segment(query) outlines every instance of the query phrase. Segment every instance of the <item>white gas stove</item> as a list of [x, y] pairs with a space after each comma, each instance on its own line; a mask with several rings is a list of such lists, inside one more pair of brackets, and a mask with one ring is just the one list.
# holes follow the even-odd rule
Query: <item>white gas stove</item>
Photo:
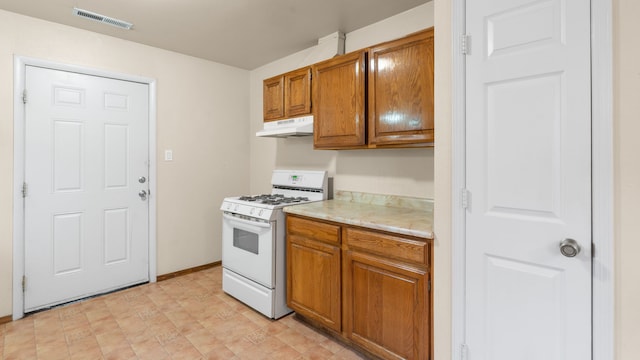
[[225, 198], [221, 207], [224, 212], [250, 217], [262, 220], [272, 220], [275, 213], [273, 210], [282, 208], [286, 206], [324, 200], [327, 198], [327, 188], [328, 184], [326, 171], [273, 170], [272, 179], [272, 190], [271, 194], [251, 195]]
[[283, 207], [316, 201], [326, 200], [328, 196], [328, 180], [326, 171], [273, 170], [271, 194], [232, 197], [225, 198], [221, 206], [223, 213], [222, 253], [223, 279], [223, 290], [258, 311], [271, 318], [278, 318], [291, 312], [286, 303], [285, 248], [285, 229]]

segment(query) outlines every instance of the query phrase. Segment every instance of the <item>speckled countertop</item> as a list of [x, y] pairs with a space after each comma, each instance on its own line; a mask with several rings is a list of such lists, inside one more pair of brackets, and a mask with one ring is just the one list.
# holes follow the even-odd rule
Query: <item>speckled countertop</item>
[[364, 227], [372, 229], [425, 238], [433, 239], [433, 201], [428, 199], [395, 196], [342, 191], [337, 191], [334, 198], [330, 200], [286, 207], [283, 209], [287, 213]]

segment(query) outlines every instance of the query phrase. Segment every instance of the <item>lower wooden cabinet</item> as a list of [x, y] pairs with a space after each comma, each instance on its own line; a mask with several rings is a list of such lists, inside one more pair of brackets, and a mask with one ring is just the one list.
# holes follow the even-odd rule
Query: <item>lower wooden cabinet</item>
[[429, 345], [429, 331], [427, 274], [426, 270], [410, 266], [404, 263], [379, 257], [356, 251], [346, 250], [344, 258], [344, 292], [345, 298], [343, 303], [344, 321], [344, 335], [359, 346], [381, 357], [391, 359], [427, 359], [430, 352]]
[[287, 217], [287, 303], [290, 308], [303, 315], [335, 331], [341, 331], [341, 254], [339, 232], [339, 226], [292, 217]]
[[384, 359], [429, 359], [431, 352], [430, 242], [425, 239], [416, 238], [370, 230], [349, 225], [316, 220], [287, 214], [287, 291], [288, 305], [300, 315], [334, 332], [339, 336], [363, 350]]

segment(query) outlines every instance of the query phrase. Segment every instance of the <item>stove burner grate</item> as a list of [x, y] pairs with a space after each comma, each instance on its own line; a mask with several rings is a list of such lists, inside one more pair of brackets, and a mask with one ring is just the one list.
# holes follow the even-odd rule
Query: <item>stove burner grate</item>
[[302, 202], [309, 201], [309, 198], [300, 196], [298, 197], [287, 197], [282, 194], [260, 194], [262, 195], [249, 196], [247, 195], [239, 197], [239, 200], [244, 201], [253, 202], [268, 205], [278, 205], [283, 204], [298, 203]]

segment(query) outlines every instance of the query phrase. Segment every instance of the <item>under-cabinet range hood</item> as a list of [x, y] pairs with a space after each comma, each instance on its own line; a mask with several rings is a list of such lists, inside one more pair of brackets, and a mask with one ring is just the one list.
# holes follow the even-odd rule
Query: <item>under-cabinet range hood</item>
[[262, 137], [285, 137], [306, 136], [313, 135], [313, 115], [267, 122], [265, 122], [263, 130], [257, 132], [255, 136]]

